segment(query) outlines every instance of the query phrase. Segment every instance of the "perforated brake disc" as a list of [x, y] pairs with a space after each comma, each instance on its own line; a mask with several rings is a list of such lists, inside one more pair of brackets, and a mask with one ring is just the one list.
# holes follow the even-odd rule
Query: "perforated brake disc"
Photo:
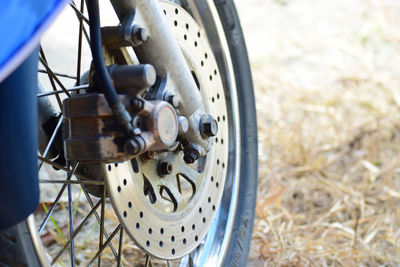
[[[170, 2], [162, 2], [161, 4], [173, 33], [177, 39], [190, 68], [197, 79], [205, 110], [218, 120], [218, 134], [213, 138], [214, 143], [212, 149], [205, 158], [201, 158], [195, 164], [187, 165], [183, 160], [183, 151], [155, 153], [153, 159], [145, 159], [138, 157], [129, 162], [105, 165], [107, 189], [114, 208], [121, 222], [131, 238], [144, 252], [154, 257], [165, 259], [177, 259], [189, 253], [198, 246], [207, 233], [216, 213], [223, 191], [228, 159], [228, 126], [226, 105], [223, 87], [216, 62], [204, 32], [199, 27], [190, 15], [182, 8]], [[160, 161], [168, 161], [172, 167], [171, 174], [162, 177], [158, 174], [157, 169]], [[181, 105], [185, 105], [185, 100], [181, 99]]]

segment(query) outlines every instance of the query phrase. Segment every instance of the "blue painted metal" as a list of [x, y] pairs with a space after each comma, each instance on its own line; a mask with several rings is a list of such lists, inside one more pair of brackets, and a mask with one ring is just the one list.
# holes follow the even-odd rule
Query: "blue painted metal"
[[29, 56], [38, 44], [40, 37], [64, 6], [67, 2], [67, 0], [7, 0], [0, 0], [0, 33], [2, 37], [0, 44], [0, 82], [5, 78]]
[[38, 167], [37, 156], [38, 147], [37, 112], [37, 83], [38, 53], [37, 48], [9, 77], [0, 84], [0, 229], [8, 227], [24, 219], [37, 208], [39, 201], [39, 190], [37, 172]]

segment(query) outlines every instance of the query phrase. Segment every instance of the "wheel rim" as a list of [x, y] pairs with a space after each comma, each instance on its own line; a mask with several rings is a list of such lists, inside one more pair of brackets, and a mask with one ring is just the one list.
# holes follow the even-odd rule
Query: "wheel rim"
[[[175, 249], [175, 253], [171, 253], [173, 248], [169, 247], [167, 255], [162, 254], [164, 259], [172, 259], [189, 254], [187, 252], [198, 246], [198, 247], [192, 254], [182, 258], [181, 263], [184, 265], [188, 260], [193, 261], [198, 265], [202, 265], [206, 263], [212, 263], [216, 264], [222, 261], [226, 251], [226, 244], [229, 242], [232, 219], [234, 217], [237, 198], [237, 189], [240, 156], [239, 143], [238, 128], [239, 128], [235, 85], [229, 53], [221, 25], [218, 19], [217, 12], [212, 1], [207, 1], [207, 4], [210, 8], [214, 23], [210, 22], [206, 25], [205, 21], [198, 17], [197, 20], [205, 27], [214, 27], [213, 31], [217, 32], [217, 36], [212, 37], [208, 36], [208, 40], [213, 43], [213, 52], [219, 55], [224, 60], [218, 62], [218, 67], [217, 74], [221, 71], [224, 78], [222, 90], [217, 95], [210, 96], [203, 92], [203, 97], [208, 101], [214, 103], [215, 99], [224, 100], [223, 95], [228, 95], [227, 104], [222, 102], [224, 106], [228, 106], [228, 111], [224, 112], [220, 117], [220, 123], [230, 121], [231, 123], [226, 123], [227, 127], [219, 136], [219, 141], [224, 140], [227, 149], [225, 155], [216, 156], [213, 154], [207, 158], [208, 163], [218, 158], [218, 165], [221, 173], [215, 174], [203, 174], [204, 177], [213, 178], [209, 183], [215, 188], [224, 188], [225, 192], [231, 192], [231, 194], [226, 194], [222, 197], [221, 208], [219, 208], [215, 219], [210, 229], [208, 236], [199, 244], [207, 231], [199, 232], [194, 231], [189, 237], [180, 238], [174, 242], [182, 242], [182, 247], [189, 247], [189, 249]], [[128, 225], [124, 217], [129, 217], [127, 210], [131, 209], [130, 206], [134, 206], [131, 201], [124, 197], [125, 204], [115, 204], [120, 200], [113, 196], [121, 194], [121, 188], [133, 181], [124, 181], [123, 175], [115, 175], [114, 169], [122, 170], [123, 173], [130, 172], [134, 177], [135, 175], [130, 162], [125, 164], [111, 165], [105, 165], [105, 171], [110, 173], [106, 178], [107, 186], [110, 191], [112, 201], [115, 209], [123, 225], [128, 229], [133, 227]], [[174, 234], [171, 233], [167, 234], [165, 229], [161, 227], [149, 227], [145, 229], [147, 238], [143, 238], [139, 243], [138, 238], [139, 235], [128, 231], [131, 238], [136, 241], [136, 244], [149, 254], [154, 256], [159, 257], [159, 252], [155, 253], [145, 247], [151, 247], [151, 243], [147, 246], [148, 236], [151, 235], [150, 228], [153, 234], [157, 230], [161, 236], [164, 235], [170, 240]], [[205, 195], [202, 195], [204, 199], [196, 203], [210, 203], [210, 213], [205, 216], [199, 216], [200, 220], [206, 217], [207, 228], [211, 221], [207, 219], [214, 217], [217, 209], [221, 190], [215, 190], [216, 198], [216, 202], [209, 201]], [[123, 231], [119, 224], [111, 234], [100, 233], [101, 245], [108, 241], [107, 236], [118, 236], [117, 233], [122, 237]], [[90, 197], [86, 194], [87, 199], [92, 209], [96, 206], [104, 210], [106, 205], [104, 200], [96, 204], [90, 202]], [[141, 219], [141, 211], [137, 209], [135, 218], [131, 220], [136, 227], [137, 222]], [[158, 238], [158, 247], [162, 247], [169, 241]], [[181, 35], [181, 43], [189, 41], [181, 34], [182, 30], [178, 29], [177, 35]], [[98, 217], [101, 228], [104, 224], [103, 220], [104, 212], [96, 217]], [[217, 181], [215, 177], [225, 177], [226, 172], [229, 179], [224, 185], [224, 179]], [[145, 163], [136, 160], [140, 169], [146, 169]], [[188, 63], [202, 65], [202, 60], [192, 60]], [[185, 224], [187, 228], [191, 228], [194, 224], [193, 219]], [[116, 260], [120, 259], [120, 252], [114, 248], [112, 252], [117, 253]], [[193, 210], [200, 214], [198, 211], [201, 206], [197, 205]], [[71, 185], [67, 185], [69, 196], [71, 195]], [[175, 232], [179, 231], [183, 225], [178, 225]], [[168, 9], [173, 8], [170, 3], [166, 8], [168, 13]], [[218, 42], [223, 49], [216, 49]], [[218, 76], [214, 73], [214, 84]], [[193, 29], [194, 27], [191, 23], [189, 28]], [[188, 57], [192, 56], [188, 53], [184, 54]], [[119, 209], [124, 205], [126, 209]], [[71, 197], [68, 198], [71, 206]], [[125, 211], [128, 216], [123, 216]], [[190, 238], [195, 241], [190, 243]], [[162, 241], [163, 246], [160, 246], [160, 241]], [[192, 2], [191, 6], [197, 6]], [[175, 20], [169, 20], [173, 24]], [[113, 171], [107, 171], [110, 167]], [[226, 229], [221, 232], [222, 228], [228, 228]], [[212, 59], [212, 55], [207, 57]], [[142, 183], [138, 188], [142, 188]], [[68, 213], [72, 213], [71, 208]], [[198, 216], [193, 218], [198, 220]], [[218, 114], [214, 115], [217, 119]], [[110, 247], [110, 243], [106, 244]]]

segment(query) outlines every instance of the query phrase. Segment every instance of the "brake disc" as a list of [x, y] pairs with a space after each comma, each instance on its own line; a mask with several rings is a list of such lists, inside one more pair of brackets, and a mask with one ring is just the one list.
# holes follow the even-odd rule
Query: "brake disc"
[[[177, 259], [189, 253], [198, 246], [207, 233], [216, 214], [223, 191], [228, 160], [228, 124], [225, 97], [222, 82], [215, 59], [205, 34], [189, 14], [181, 7], [169, 2], [162, 2], [161, 4], [170, 26], [179, 44], [198, 85], [206, 112], [217, 119], [219, 128], [218, 133], [213, 139], [213, 147], [206, 157], [199, 159], [195, 164], [187, 165], [183, 160], [183, 152], [178, 150], [171, 152], [156, 153], [153, 157], [138, 157], [128, 162], [105, 165], [105, 178], [108, 192], [115, 210], [121, 222], [131, 238], [144, 252], [154, 257], [165, 259]], [[160, 175], [158, 171], [159, 162], [168, 162], [172, 167], [167, 175]], [[185, 100], [181, 99], [181, 105], [185, 105]]]

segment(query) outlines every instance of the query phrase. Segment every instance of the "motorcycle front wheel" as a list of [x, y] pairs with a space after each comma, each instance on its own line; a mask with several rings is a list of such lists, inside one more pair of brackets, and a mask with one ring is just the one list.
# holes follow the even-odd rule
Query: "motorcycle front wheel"
[[[145, 256], [150, 246], [150, 241], [142, 246], [135, 238], [133, 230], [127, 228], [127, 224], [121, 222], [123, 215], [108, 214], [106, 210], [115, 210], [115, 198], [112, 204], [100, 198], [96, 205], [97, 198], [89, 194], [85, 187], [74, 191], [69, 187], [74, 186], [79, 187], [79, 182], [75, 185], [66, 182], [63, 186], [68, 189], [68, 196], [60, 197], [60, 204], [54, 206], [55, 214], [45, 217], [56, 201], [49, 203], [45, 197], [41, 198], [41, 209], [24, 221], [0, 233], [0, 266], [49, 266], [51, 262], [56, 266], [87, 265], [93, 263], [103, 266], [137, 266], [134, 261], [150, 263], [153, 258], [153, 265], [164, 264], [178, 266], [245, 266], [251, 239], [257, 188], [257, 129], [254, 96], [250, 70], [246, 48], [236, 9], [232, 0], [194, 1], [171, 1], [182, 9], [171, 9], [174, 14], [170, 17], [171, 27], [182, 24], [178, 13], [184, 11], [189, 14], [197, 26], [183, 23], [182, 29], [176, 30], [185, 50], [192, 49], [197, 53], [197, 40], [194, 47], [186, 46], [187, 36], [184, 31], [189, 31], [194, 27], [200, 27], [194, 35], [202, 36], [212, 52], [216, 67], [211, 69], [207, 63], [211, 56], [203, 53], [198, 61], [199, 69], [207, 68], [196, 73], [195, 65], [192, 73], [197, 74], [196, 80], [203, 80], [200, 76], [204, 75], [211, 80], [218, 75], [222, 83], [223, 93], [205, 96], [204, 100], [209, 102], [212, 113], [213, 103], [220, 100], [225, 106], [226, 112], [217, 119], [226, 125], [225, 140], [221, 138], [216, 140], [216, 144], [222, 146], [227, 152], [226, 162], [211, 163], [205, 167], [216, 168], [221, 166], [226, 170], [220, 184], [222, 196], [217, 206], [209, 204], [209, 209], [215, 212], [214, 218], [207, 228], [207, 235], [201, 240], [180, 239], [181, 247], [192, 245], [196, 248], [176, 260], [161, 260], [165, 254]], [[65, 171], [66, 177], [72, 170], [73, 166], [60, 166], [50, 159], [39, 157], [39, 164], [54, 168], [57, 173]], [[82, 224], [82, 228], [87, 227], [86, 236], [78, 238], [79, 234], [68, 236], [68, 230], [77, 230], [86, 217], [94, 222]], [[69, 220], [65, 226], [55, 217], [58, 211], [61, 216], [67, 217], [81, 213], [81, 221]], [[165, 226], [159, 224], [160, 238], [168, 231]], [[136, 224], [137, 228], [149, 235], [157, 230], [141, 228]], [[52, 198], [58, 195], [63, 187], [50, 185], [57, 189]], [[135, 239], [135, 244], [127, 237], [123, 238], [123, 232], [128, 232], [131, 239]], [[211, 177], [211, 183], [218, 188], [217, 178]], [[166, 247], [166, 243], [159, 240], [158, 249]], [[130, 252], [143, 250], [144, 254], [134, 252], [136, 257], [129, 256]], [[100, 244], [94, 250], [89, 249], [92, 243]], [[57, 76], [64, 77], [47, 68], [47, 73], [52, 72]], [[50, 194], [48, 190], [41, 188], [43, 194]], [[86, 195], [85, 204], [81, 199], [82, 194]], [[191, 227], [194, 231], [197, 226], [193, 223]], [[52, 242], [45, 241], [49, 235]], [[63, 255], [58, 254], [64, 246]], [[163, 10], [169, 16], [169, 10]], [[73, 180], [71, 174], [67, 180]], [[63, 216], [64, 203], [66, 212]], [[71, 242], [75, 237], [77, 242]], [[40, 57], [45, 60], [43, 53]], [[111, 221], [106, 223], [105, 218]], [[203, 217], [203, 222], [208, 218]], [[48, 230], [45, 235], [44, 229]]]

